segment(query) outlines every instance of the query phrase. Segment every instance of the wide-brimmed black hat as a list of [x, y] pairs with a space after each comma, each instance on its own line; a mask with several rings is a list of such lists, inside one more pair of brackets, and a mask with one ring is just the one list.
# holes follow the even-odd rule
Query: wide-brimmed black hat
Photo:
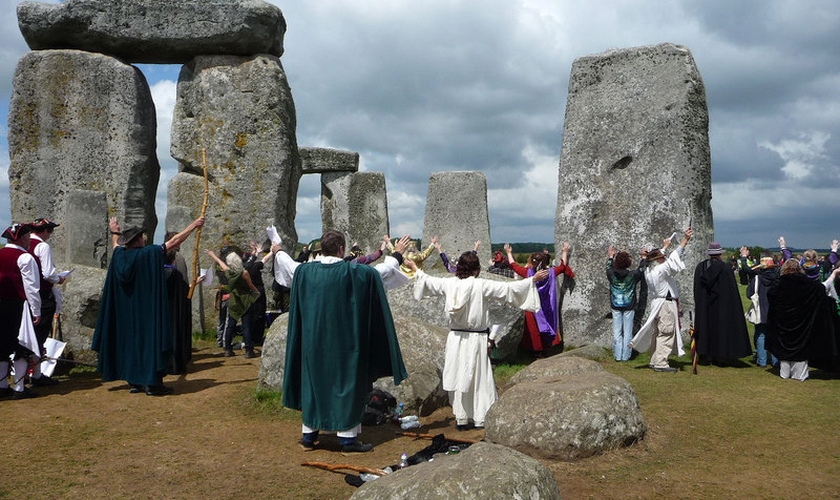
[[25, 235], [26, 234], [31, 233], [34, 229], [33, 225], [28, 223], [18, 223], [6, 228], [3, 232], [1, 236], [9, 240], [16, 240]]
[[143, 234], [144, 230], [137, 226], [132, 226], [122, 231], [117, 241], [117, 245], [123, 246], [127, 245], [139, 236]]

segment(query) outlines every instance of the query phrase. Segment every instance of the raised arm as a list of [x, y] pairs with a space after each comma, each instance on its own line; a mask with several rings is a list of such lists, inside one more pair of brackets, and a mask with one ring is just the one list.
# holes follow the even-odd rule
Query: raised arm
[[229, 268], [224, 261], [219, 258], [212, 250], [207, 249], [206, 248], [205, 253], [213, 259], [223, 272], [225, 272], [229, 270]]
[[164, 246], [167, 248], [173, 248], [181, 245], [193, 231], [199, 227], [202, 227], [205, 223], [205, 217], [199, 217], [190, 224], [185, 229], [171, 237], [169, 241], [165, 242]]

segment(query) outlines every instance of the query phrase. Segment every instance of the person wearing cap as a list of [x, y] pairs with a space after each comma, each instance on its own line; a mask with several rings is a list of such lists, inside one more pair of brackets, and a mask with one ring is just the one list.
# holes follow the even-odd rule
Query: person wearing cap
[[743, 308], [734, 274], [730, 266], [720, 258], [724, 251], [719, 242], [710, 242], [707, 251], [708, 258], [696, 266], [694, 276], [694, 287], [696, 352], [702, 357], [709, 359], [717, 365], [751, 355], [752, 351]]
[[[39, 292], [40, 275], [36, 259], [28, 252], [31, 232], [34, 228], [29, 224], [14, 224], [3, 231], [2, 235], [8, 242], [0, 251], [0, 323], [3, 327], [0, 331], [0, 373], [4, 375], [0, 380], [0, 397], [9, 397], [13, 399], [23, 399], [38, 396], [35, 392], [23, 385], [28, 366], [28, 359], [38, 348], [34, 340], [30, 349], [19, 343], [20, 331], [30, 332], [33, 326], [37, 326], [41, 319], [41, 300]], [[14, 369], [14, 387], [10, 387], [5, 374], [9, 374], [9, 361], [12, 357]]]
[[[45, 353], [45, 342], [52, 332], [54, 317], [59, 313], [58, 306], [61, 299], [59, 290], [53, 286], [64, 283], [65, 278], [59, 273], [55, 267], [50, 246], [48, 242], [55, 228], [61, 225], [45, 218], [40, 218], [31, 223], [34, 229], [30, 236], [29, 251], [35, 258], [40, 270], [40, 289], [42, 319], [39, 324], [35, 326], [35, 332], [41, 353]], [[49, 386], [59, 383], [50, 377], [42, 374], [41, 369], [41, 363], [36, 363], [30, 380], [33, 386]]]
[[663, 248], [643, 252], [648, 265], [645, 271], [645, 277], [651, 301], [649, 314], [646, 321], [631, 341], [630, 346], [640, 352], [651, 351], [650, 367], [657, 372], [676, 373], [677, 369], [669, 365], [668, 356], [673, 353], [684, 355], [682, 339], [679, 333], [679, 287], [674, 277], [679, 272], [686, 268], [682, 258], [685, 247], [693, 235], [693, 229], [689, 227], [685, 232], [680, 245], [666, 257], [665, 253], [672, 240], [667, 237], [663, 242]]
[[196, 229], [204, 225], [205, 217], [199, 217], [183, 230], [162, 245], [146, 245], [142, 229], [134, 225], [122, 231], [115, 217], [110, 219], [109, 226], [112, 236], [113, 249], [101, 297], [91, 348], [99, 353], [97, 368], [104, 381], [124, 380], [129, 383], [129, 391], [136, 394], [142, 391], [151, 396], [162, 396], [172, 391], [162, 384], [170, 363], [173, 345], [164, 268], [164, 256], [167, 248], [176, 248]]
[[283, 406], [302, 411], [302, 437], [299, 443], [305, 452], [316, 449], [320, 430], [336, 431], [343, 455], [370, 452], [374, 446], [357, 440], [371, 384], [378, 378], [389, 376], [397, 386], [408, 376], [403, 362], [394, 324], [382, 279], [375, 268], [344, 260], [346, 240], [340, 231], [328, 231], [321, 237], [321, 254], [315, 261], [300, 265], [293, 273], [283, 387]]

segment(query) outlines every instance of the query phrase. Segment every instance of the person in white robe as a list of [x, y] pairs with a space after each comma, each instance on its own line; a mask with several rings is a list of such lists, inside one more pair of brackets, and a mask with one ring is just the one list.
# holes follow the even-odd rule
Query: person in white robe
[[445, 299], [445, 310], [448, 315], [450, 331], [446, 341], [442, 388], [448, 392], [458, 430], [484, 427], [485, 415], [497, 398], [489, 352], [495, 345], [495, 339], [489, 337], [490, 320], [489, 316], [490, 300], [495, 299], [537, 313], [540, 308], [539, 294], [534, 283], [545, 279], [549, 275], [547, 270], [540, 271], [531, 278], [513, 282], [499, 282], [477, 278], [481, 268], [478, 256], [468, 251], [459, 256], [455, 277], [440, 278], [427, 275], [410, 260], [405, 260], [415, 273], [414, 297], [419, 300], [425, 297], [444, 295]]
[[640, 352], [651, 351], [650, 367], [659, 372], [676, 373], [677, 369], [669, 365], [668, 356], [672, 354], [682, 355], [685, 353], [679, 327], [679, 287], [674, 277], [679, 272], [686, 268], [682, 258], [685, 247], [693, 234], [693, 229], [688, 227], [679, 246], [666, 257], [665, 252], [671, 242], [670, 238], [664, 240], [664, 247], [646, 253], [645, 257], [649, 264], [645, 271], [648, 293], [651, 298], [648, 317], [636, 335], [631, 339], [630, 346]]

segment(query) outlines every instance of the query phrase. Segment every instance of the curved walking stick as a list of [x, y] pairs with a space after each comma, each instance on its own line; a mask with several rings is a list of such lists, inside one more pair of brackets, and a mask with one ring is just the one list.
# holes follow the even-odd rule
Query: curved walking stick
[[[201, 234], [203, 227], [198, 227], [195, 234], [196, 234], [193, 257], [193, 278], [187, 296], [188, 300], [191, 300], [199, 278], [198, 274], [199, 266], [199, 246]], [[209, 192], [209, 188], [208, 173], [206, 159], [206, 149], [202, 147], [202, 156], [204, 183], [204, 192], [203, 203], [201, 211], [201, 217], [205, 217], [208, 204]]]

